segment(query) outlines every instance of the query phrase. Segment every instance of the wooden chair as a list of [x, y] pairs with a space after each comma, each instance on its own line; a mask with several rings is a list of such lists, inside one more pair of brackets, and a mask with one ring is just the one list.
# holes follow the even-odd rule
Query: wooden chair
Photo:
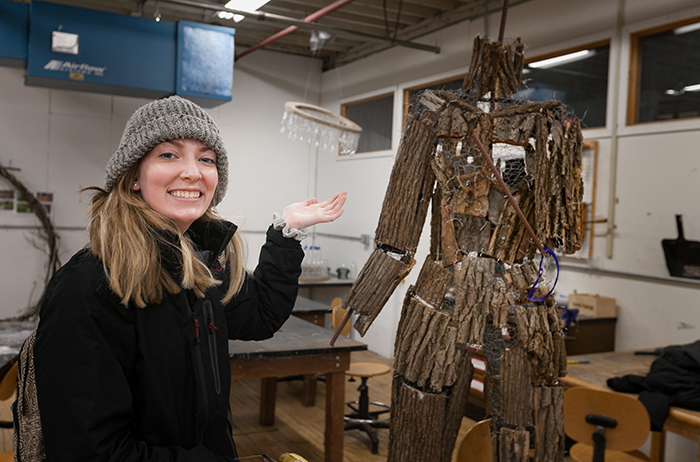
[[565, 434], [578, 443], [570, 447], [570, 457], [577, 462], [631, 462], [647, 461], [651, 460], [637, 449], [644, 444], [650, 434], [650, 421], [646, 408], [633, 396], [614, 392], [576, 387], [565, 392], [563, 401]]
[[[386, 374], [391, 371], [391, 367], [378, 363], [365, 362], [355, 363], [351, 362], [349, 370], [346, 371], [346, 375], [351, 377], [351, 381], [355, 377], [361, 378], [361, 384], [358, 388], [360, 395], [358, 400], [345, 402], [354, 411], [345, 415], [345, 430], [357, 429], [366, 432], [372, 443], [372, 454], [378, 454], [378, 438], [374, 428], [389, 428], [389, 417], [382, 417], [382, 415], [390, 412], [390, 406], [380, 402], [370, 401], [367, 380], [372, 377]], [[342, 300], [338, 297], [331, 302], [332, 311], [331, 318], [334, 331], [340, 325], [347, 312], [342, 306]], [[349, 335], [350, 329], [349, 321], [340, 333], [345, 336]], [[371, 412], [370, 406], [380, 409]]]
[[455, 462], [492, 462], [492, 444], [490, 432], [490, 419], [486, 419], [477, 423], [468, 430], [460, 444]]
[[[12, 398], [17, 391], [18, 363], [16, 360], [0, 382], [0, 401], [6, 401]], [[6, 451], [4, 452], [0, 452], [0, 462], [14, 462], [14, 455], [13, 451]], [[0, 428], [13, 429], [13, 421], [0, 421]]]
[[18, 363], [16, 360], [5, 375], [0, 382], [0, 401], [5, 401], [11, 398], [13, 394], [17, 391], [18, 367]]

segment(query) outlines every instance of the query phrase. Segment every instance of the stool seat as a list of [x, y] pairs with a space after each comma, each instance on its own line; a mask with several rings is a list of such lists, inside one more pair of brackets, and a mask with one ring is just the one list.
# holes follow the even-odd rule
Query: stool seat
[[346, 371], [346, 375], [357, 377], [371, 377], [383, 375], [388, 373], [391, 369], [390, 367], [379, 363], [363, 362], [357, 363], [351, 363], [349, 370]]

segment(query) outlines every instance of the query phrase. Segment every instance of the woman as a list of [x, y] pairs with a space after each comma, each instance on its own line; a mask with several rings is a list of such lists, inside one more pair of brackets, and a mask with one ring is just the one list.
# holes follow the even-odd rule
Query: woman
[[48, 461], [232, 461], [237, 456], [232, 436], [231, 412], [229, 408], [230, 371], [227, 351], [228, 339], [262, 340], [271, 337], [289, 317], [296, 297], [303, 253], [299, 243], [307, 226], [335, 220], [343, 213], [344, 192], [320, 204], [314, 199], [286, 207], [281, 217], [276, 214], [254, 274], [244, 271], [240, 240], [235, 225], [220, 218], [212, 208], [225, 196], [228, 172], [226, 152], [217, 127], [206, 112], [192, 102], [176, 96], [149, 103], [135, 112], [128, 122], [119, 147], [108, 163], [104, 190], [97, 188], [90, 211], [89, 246], [76, 254], [51, 280], [43, 303], [34, 348], [38, 405]]

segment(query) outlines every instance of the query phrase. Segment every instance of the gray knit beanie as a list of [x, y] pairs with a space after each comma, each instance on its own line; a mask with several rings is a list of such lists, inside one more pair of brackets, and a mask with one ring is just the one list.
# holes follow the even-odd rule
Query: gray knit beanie
[[106, 167], [105, 190], [110, 192], [124, 173], [154, 147], [162, 142], [174, 139], [189, 138], [199, 140], [215, 152], [217, 159], [218, 183], [214, 198], [215, 205], [220, 203], [225, 194], [228, 182], [228, 164], [227, 153], [218, 128], [213, 120], [201, 107], [190, 101], [178, 96], [169, 97], [151, 102], [136, 110], [127, 123], [117, 150], [110, 159]]

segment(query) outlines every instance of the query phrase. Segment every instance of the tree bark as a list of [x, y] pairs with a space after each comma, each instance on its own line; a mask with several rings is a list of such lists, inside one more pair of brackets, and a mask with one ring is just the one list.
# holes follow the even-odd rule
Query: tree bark
[[345, 301], [344, 308], [351, 310], [359, 315], [354, 325], [360, 334], [364, 334], [381, 310], [399, 283], [408, 274], [415, 263], [412, 259], [408, 262], [404, 259], [397, 259], [379, 249], [375, 249], [360, 272]]
[[524, 429], [512, 429], [505, 427], [501, 427], [498, 437], [498, 457], [493, 460], [504, 462], [529, 462], [529, 442], [530, 436], [528, 431]]
[[387, 245], [410, 255], [414, 254], [426, 216], [432, 193], [435, 179], [433, 172], [429, 167], [433, 149], [435, 116], [429, 111], [424, 111], [417, 120], [412, 114], [407, 115], [402, 138], [386, 192], [378, 225], [375, 234], [375, 242], [379, 245]]
[[394, 354], [394, 372], [420, 388], [439, 393], [444, 387], [453, 385], [456, 378], [454, 363], [459, 363], [462, 354], [456, 347], [456, 329], [448, 324], [452, 318], [448, 313], [434, 309], [415, 297], [412, 289], [405, 299], [395, 343]]
[[465, 256], [462, 260], [461, 265], [455, 273], [455, 321], [458, 328], [457, 342], [461, 344], [482, 344], [484, 327], [493, 295], [493, 288], [495, 260], [488, 258]]
[[535, 429], [535, 455], [534, 462], [559, 462], [563, 460], [565, 445], [563, 407], [563, 388], [559, 386], [554, 387], [535, 387], [534, 409]]
[[464, 352], [458, 365], [458, 379], [454, 386], [440, 393], [431, 393], [419, 389], [398, 374], [394, 376], [392, 391], [392, 413], [389, 446], [388, 462], [423, 462], [427, 461], [450, 462], [454, 448], [460, 424], [463, 416], [473, 374], [473, 369], [469, 355]]

